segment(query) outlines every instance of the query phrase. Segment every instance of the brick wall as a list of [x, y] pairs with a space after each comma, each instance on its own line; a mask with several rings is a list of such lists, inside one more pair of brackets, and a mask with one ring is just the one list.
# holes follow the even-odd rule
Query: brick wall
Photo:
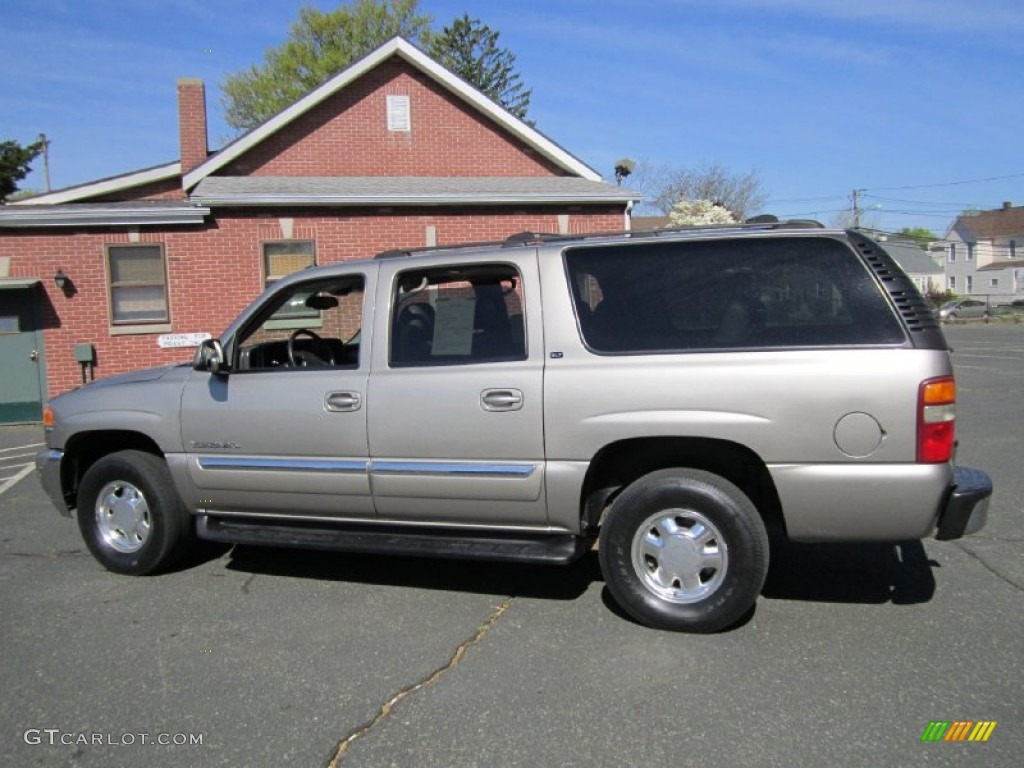
[[[128, 335], [111, 335], [104, 245], [133, 242], [127, 229], [57, 230], [0, 231], [0, 255], [11, 256], [11, 276], [42, 277], [41, 302], [50, 397], [80, 384], [80, 370], [73, 353], [76, 343], [90, 342], [96, 347], [96, 377], [191, 359], [192, 349], [161, 349], [156, 345], [159, 332]], [[161, 229], [145, 228], [137, 236], [137, 242], [164, 244], [169, 278], [171, 333], [209, 332], [217, 336], [263, 288], [260, 242], [280, 239], [287, 235], [278, 213], [264, 214], [248, 211], [219, 213], [204, 225]], [[459, 213], [433, 209], [384, 211], [370, 210], [338, 212], [318, 210], [289, 212], [291, 238], [314, 240], [319, 264], [369, 257], [388, 248], [421, 246], [426, 243], [427, 227], [434, 227], [438, 244], [497, 239], [522, 231], [558, 232], [558, 208], [525, 208], [517, 210], [477, 208]], [[570, 232], [622, 229], [622, 208], [608, 206], [570, 213]], [[57, 290], [52, 278], [59, 267], [71, 277], [76, 291], [69, 297]]]
[[[218, 175], [324, 176], [546, 176], [567, 174], [407, 63], [397, 59], [386, 62], [312, 109], [221, 170]], [[388, 94], [410, 96], [411, 132], [388, 132], [386, 115], [386, 98]]]

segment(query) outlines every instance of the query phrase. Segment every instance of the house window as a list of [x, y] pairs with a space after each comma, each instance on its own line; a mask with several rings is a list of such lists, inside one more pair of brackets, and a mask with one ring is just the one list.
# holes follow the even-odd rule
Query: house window
[[[263, 268], [266, 287], [286, 276], [315, 265], [315, 253], [313, 241], [299, 240], [287, 240], [285, 241], [270, 241], [262, 243], [263, 255]], [[305, 296], [295, 302], [287, 303], [277, 311], [271, 321], [281, 328], [292, 328], [313, 325], [310, 321], [318, 318], [318, 312], [303, 303]]]
[[1016, 258], [1016, 240], [1009, 240], [1009, 258], [1012, 259]]
[[263, 271], [265, 279], [265, 286], [269, 286], [274, 281], [315, 264], [315, 254], [313, 241], [301, 240], [268, 241], [262, 244], [263, 256]]
[[973, 289], [973, 276], [969, 275], [966, 278], [966, 293], [968, 294], [972, 293]]
[[950, 243], [949, 258], [949, 262], [956, 262], [956, 243]]
[[991, 278], [990, 281], [990, 287], [998, 287], [999, 285], [999, 279], [997, 278]]
[[956, 276], [948, 276], [948, 288], [951, 292], [956, 290]]
[[388, 131], [393, 132], [411, 132], [410, 99], [409, 95], [389, 95], [386, 97], [387, 111], [387, 123]]
[[974, 255], [976, 243], [968, 243], [966, 246], [967, 250], [966, 255], [966, 261], [974, 261]]
[[169, 320], [166, 267], [163, 246], [159, 244], [152, 245], [107, 246], [107, 254], [111, 319], [113, 325], [164, 323]]

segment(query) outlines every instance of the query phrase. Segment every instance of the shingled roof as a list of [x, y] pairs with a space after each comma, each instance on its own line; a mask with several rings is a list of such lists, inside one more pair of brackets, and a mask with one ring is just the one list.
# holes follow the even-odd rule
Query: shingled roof
[[[959, 216], [950, 229], [963, 235], [968, 233], [972, 236], [974, 242], [1018, 235], [1024, 235], [1024, 206], [1015, 207], [1005, 202], [1002, 208], [980, 212], [976, 214]], [[973, 240], [969, 237], [964, 237], [968, 242]]]

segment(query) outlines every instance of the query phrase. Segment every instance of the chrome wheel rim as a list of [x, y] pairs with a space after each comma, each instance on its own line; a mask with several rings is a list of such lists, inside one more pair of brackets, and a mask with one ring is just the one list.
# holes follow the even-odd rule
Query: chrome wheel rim
[[147, 501], [141, 491], [130, 483], [123, 481], [115, 481], [105, 485], [98, 494], [95, 509], [95, 516], [100, 537], [106, 545], [121, 553], [134, 553], [144, 546], [152, 530], [151, 516]]
[[636, 574], [648, 590], [667, 601], [681, 604], [692, 603], [707, 598], [721, 586], [728, 569], [728, 548], [719, 530], [702, 513], [684, 509], [660, 510], [648, 518], [637, 528], [631, 546], [632, 563]]

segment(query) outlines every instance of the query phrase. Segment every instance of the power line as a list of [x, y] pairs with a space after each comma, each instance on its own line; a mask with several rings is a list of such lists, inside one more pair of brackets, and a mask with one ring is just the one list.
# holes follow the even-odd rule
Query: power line
[[933, 184], [913, 185], [890, 187], [874, 187], [860, 190], [863, 192], [878, 191], [894, 191], [946, 187], [1005, 180], [1017, 178], [1024, 178], [1024, 173], [1017, 173], [1008, 175], [976, 179], [965, 180]]

